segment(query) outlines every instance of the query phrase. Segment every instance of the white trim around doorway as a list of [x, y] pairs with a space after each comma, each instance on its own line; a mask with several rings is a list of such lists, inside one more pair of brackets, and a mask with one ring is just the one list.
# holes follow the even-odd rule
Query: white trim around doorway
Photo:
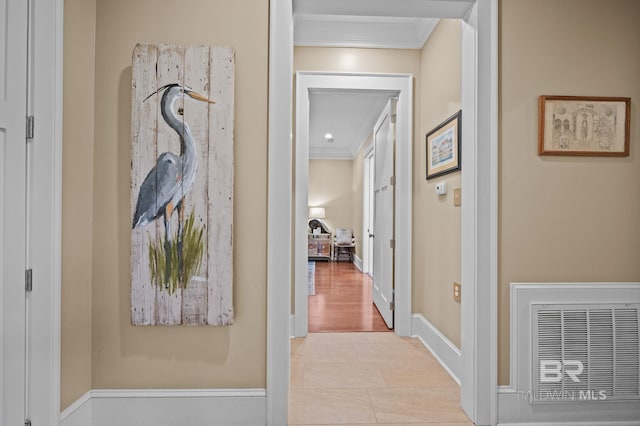
[[[463, 16], [446, 16], [464, 19], [463, 42], [462, 108], [463, 112], [463, 219], [462, 279], [466, 289], [462, 309], [461, 406], [475, 423], [495, 425], [497, 420], [497, 210], [498, 206], [497, 105], [497, 0], [477, 1], [461, 0], [468, 12]], [[281, 166], [291, 159], [293, 148], [291, 141], [291, 100], [293, 40], [291, 34], [292, 13], [291, 0], [271, 0], [270, 48], [269, 133], [269, 194], [268, 201], [269, 241], [268, 252], [267, 373], [268, 425], [286, 424], [289, 365], [286, 353], [290, 331], [286, 324], [290, 317], [291, 261], [294, 252], [290, 224], [292, 208], [293, 182], [290, 169]], [[394, 7], [391, 1], [379, 6]], [[423, 2], [415, 2], [416, 7], [424, 7]], [[298, 233], [297, 218], [293, 232]], [[410, 228], [411, 220], [404, 224]]]
[[363, 174], [363, 203], [362, 210], [363, 214], [362, 227], [362, 258], [360, 261], [361, 267], [359, 268], [361, 272], [373, 275], [372, 260], [372, 243], [370, 235], [372, 231], [371, 221], [372, 217], [372, 204], [373, 194], [372, 171], [374, 155], [373, 148], [373, 141], [364, 149]]
[[395, 309], [394, 328], [396, 333], [402, 336], [409, 336], [411, 332], [411, 290], [412, 200], [413, 92], [413, 76], [408, 74], [342, 73], [319, 72], [296, 72], [296, 79], [295, 181], [294, 206], [294, 251], [295, 323], [294, 336], [305, 337], [308, 331], [307, 256], [309, 149], [309, 118], [310, 92], [316, 90], [382, 91], [397, 94], [398, 98], [397, 117], [398, 141], [396, 147], [396, 210], [395, 233], [396, 245], [395, 260]]
[[498, 416], [497, 395], [497, 321], [498, 301], [497, 297], [498, 239], [498, 45], [497, 31], [498, 19], [498, 0], [475, 1], [463, 20], [462, 33], [462, 213], [461, 223], [462, 227], [461, 280], [465, 288], [465, 295], [461, 301], [461, 406], [475, 424], [496, 425]]
[[292, 0], [272, 0], [269, 4], [269, 56], [268, 163], [267, 272], [267, 330], [266, 389], [267, 393], [266, 422], [268, 426], [287, 425], [289, 386], [290, 354], [291, 275], [292, 271], [291, 255], [292, 207], [292, 101], [293, 31]]
[[61, 257], [62, 205], [62, 106], [63, 72], [63, 28], [64, 0], [55, 0], [46, 2], [30, 1], [31, 59], [33, 63], [29, 77], [31, 88], [28, 98], [29, 114], [35, 116], [34, 137], [27, 145], [31, 173], [27, 241], [28, 246], [27, 267], [33, 269], [33, 291], [29, 296], [31, 316], [29, 320], [31, 328], [27, 351], [30, 365], [27, 384], [29, 399], [26, 414], [29, 418], [42, 420], [45, 424], [58, 425], [60, 412]]

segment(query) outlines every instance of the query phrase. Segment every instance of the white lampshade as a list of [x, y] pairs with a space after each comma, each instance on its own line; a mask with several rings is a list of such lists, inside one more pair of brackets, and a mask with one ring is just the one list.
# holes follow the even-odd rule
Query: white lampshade
[[322, 207], [311, 207], [309, 210], [309, 217], [312, 218], [316, 218], [321, 219], [325, 218], [325, 209]]

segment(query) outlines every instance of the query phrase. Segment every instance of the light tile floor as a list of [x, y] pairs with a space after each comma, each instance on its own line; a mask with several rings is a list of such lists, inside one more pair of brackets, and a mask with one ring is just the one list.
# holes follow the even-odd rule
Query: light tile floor
[[291, 372], [289, 414], [289, 425], [376, 426], [390, 425], [431, 426], [466, 426], [472, 424], [459, 406], [459, 387], [450, 377], [418, 339], [400, 337], [392, 333], [312, 333], [305, 339], [292, 339], [291, 344]]

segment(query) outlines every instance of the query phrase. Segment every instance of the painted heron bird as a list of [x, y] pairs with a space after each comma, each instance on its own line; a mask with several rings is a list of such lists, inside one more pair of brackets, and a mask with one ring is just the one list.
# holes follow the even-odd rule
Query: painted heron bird
[[156, 164], [146, 176], [140, 188], [133, 220], [132, 229], [144, 226], [162, 216], [164, 220], [165, 232], [165, 251], [168, 255], [171, 251], [171, 219], [174, 209], [178, 210], [179, 217], [178, 232], [178, 257], [181, 255], [181, 241], [183, 210], [183, 199], [190, 189], [194, 182], [197, 168], [197, 158], [196, 145], [188, 124], [175, 112], [175, 102], [186, 95], [193, 99], [209, 103], [216, 103], [186, 86], [174, 83], [160, 87], [156, 92], [149, 95], [143, 102], [163, 91], [160, 109], [164, 121], [180, 136], [180, 156], [170, 152], [163, 152], [157, 159]]

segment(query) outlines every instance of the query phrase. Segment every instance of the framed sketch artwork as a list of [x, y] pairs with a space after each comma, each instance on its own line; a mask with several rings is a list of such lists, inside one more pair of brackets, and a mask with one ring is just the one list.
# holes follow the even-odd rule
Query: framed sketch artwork
[[461, 111], [458, 111], [433, 129], [426, 136], [426, 180], [459, 170], [461, 167]]
[[135, 47], [132, 66], [131, 227], [131, 321], [133, 325], [231, 325], [234, 320], [233, 297], [233, 189], [234, 163], [234, 50], [228, 47], [182, 46], [159, 44], [140, 44]]
[[538, 151], [539, 155], [617, 156], [629, 156], [630, 120], [630, 98], [626, 97], [551, 96], [539, 96], [539, 118]]

